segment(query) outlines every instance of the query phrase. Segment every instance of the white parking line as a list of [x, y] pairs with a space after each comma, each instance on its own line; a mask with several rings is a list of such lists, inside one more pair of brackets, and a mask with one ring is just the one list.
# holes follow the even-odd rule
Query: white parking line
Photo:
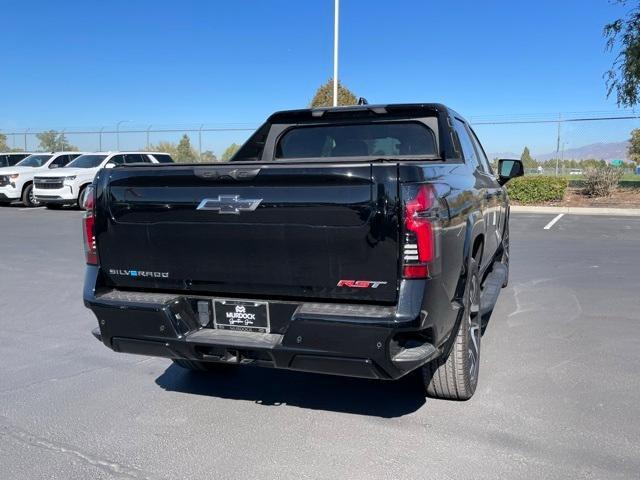
[[552, 228], [554, 224], [562, 218], [562, 217], [566, 214], [563, 213], [559, 214], [552, 220], [546, 225], [544, 227], [545, 230], [548, 230]]
[[32, 211], [42, 209], [46, 207], [42, 206], [40, 207], [35, 207], [19, 208], [20, 211]]

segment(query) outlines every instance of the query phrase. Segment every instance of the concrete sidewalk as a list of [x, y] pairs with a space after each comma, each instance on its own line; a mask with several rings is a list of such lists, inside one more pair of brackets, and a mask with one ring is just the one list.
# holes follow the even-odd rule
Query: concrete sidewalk
[[510, 208], [512, 212], [521, 213], [559, 214], [561, 213], [577, 215], [597, 215], [620, 216], [640, 216], [640, 208], [605, 208], [583, 207], [564, 207], [542, 206], [522, 206], [512, 205]]

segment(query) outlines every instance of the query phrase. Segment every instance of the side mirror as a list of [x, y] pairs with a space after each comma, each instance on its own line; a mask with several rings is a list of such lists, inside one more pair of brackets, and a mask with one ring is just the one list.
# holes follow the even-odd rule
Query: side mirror
[[48, 168], [53, 169], [59, 168], [59, 165], [54, 163], [55, 164], [50, 165], [50, 167]]
[[519, 177], [524, 175], [524, 167], [522, 161], [517, 159], [499, 159], [498, 162], [498, 180], [501, 185], [503, 185], [513, 178]]
[[116, 164], [111, 162], [110, 162], [106, 164], [104, 168], [109, 168], [107, 169], [113, 168], [117, 165]]

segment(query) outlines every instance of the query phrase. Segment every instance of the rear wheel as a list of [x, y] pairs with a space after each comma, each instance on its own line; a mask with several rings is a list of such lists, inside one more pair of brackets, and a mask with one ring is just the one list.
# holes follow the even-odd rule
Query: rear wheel
[[462, 316], [457, 333], [447, 355], [422, 367], [422, 375], [427, 395], [434, 398], [458, 400], [468, 400], [474, 393], [478, 382], [481, 334], [480, 295], [480, 282], [477, 262], [474, 258], [470, 262], [466, 290], [464, 295]]
[[173, 363], [185, 369], [198, 372], [211, 372], [228, 370], [231, 365], [223, 363], [211, 362], [205, 362], [193, 360], [181, 359], [172, 359]]
[[29, 208], [36, 207], [40, 205], [40, 203], [35, 197], [33, 190], [33, 184], [29, 184], [24, 188], [22, 197], [22, 201], [25, 206]]

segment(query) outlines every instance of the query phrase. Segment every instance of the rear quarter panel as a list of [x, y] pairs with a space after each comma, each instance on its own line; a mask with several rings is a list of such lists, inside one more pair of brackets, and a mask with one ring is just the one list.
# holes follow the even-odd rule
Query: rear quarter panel
[[435, 184], [446, 213], [441, 217], [442, 227], [440, 240], [441, 270], [430, 278], [426, 285], [423, 303], [424, 312], [428, 312], [429, 326], [434, 329], [437, 338], [445, 339], [455, 325], [458, 311], [455, 307], [455, 301], [461, 299], [464, 288], [465, 269], [475, 237], [485, 234], [485, 226], [482, 213], [482, 199], [473, 170], [463, 163], [432, 163], [419, 165], [408, 163], [399, 165], [399, 175], [400, 183], [426, 182]]

